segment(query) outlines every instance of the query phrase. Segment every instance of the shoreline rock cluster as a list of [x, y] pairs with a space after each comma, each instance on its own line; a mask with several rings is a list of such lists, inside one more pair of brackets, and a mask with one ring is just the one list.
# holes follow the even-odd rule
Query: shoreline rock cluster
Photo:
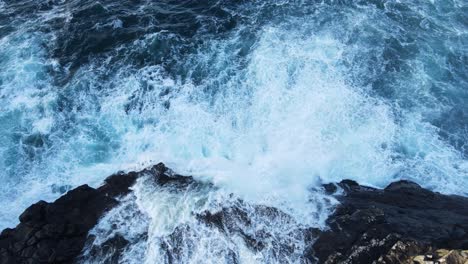
[[116, 197], [127, 194], [137, 178], [137, 173], [111, 175], [106, 179], [104, 185], [96, 189], [85, 185], [75, 188], [51, 203], [40, 201], [27, 208], [19, 217], [20, 223], [13, 229], [7, 228], [0, 233], [0, 264], [26, 263], [30, 264], [41, 263], [72, 263], [82, 250], [86, 242], [89, 230], [93, 228], [104, 213], [118, 204]]
[[[324, 191], [338, 199], [340, 203], [333, 214], [327, 220], [328, 230], [307, 230], [310, 234], [310, 245], [304, 253], [304, 262], [309, 263], [457, 263], [468, 264], [468, 198], [454, 195], [444, 195], [427, 190], [410, 181], [399, 181], [392, 183], [384, 189], [377, 189], [360, 185], [352, 180], [344, 180], [340, 183], [323, 185]], [[183, 186], [195, 182], [194, 178], [166, 173], [170, 170], [161, 163], [139, 172], [118, 173], [107, 178], [102, 186], [96, 189], [85, 185], [77, 187], [51, 203], [40, 201], [26, 209], [19, 218], [20, 222], [15, 228], [3, 230], [0, 235], [0, 264], [43, 263], [76, 263], [89, 238], [88, 233], [105, 213], [120, 203], [118, 198], [131, 192], [131, 187], [141, 175], [151, 175], [157, 184], [162, 186], [173, 183]], [[229, 228], [226, 211], [199, 216], [201, 220], [218, 228]], [[261, 247], [261, 242], [246, 236], [246, 243], [251, 244], [253, 249]], [[119, 253], [119, 248], [126, 244], [122, 243], [113, 243]], [[236, 209], [228, 212], [236, 214]]]
[[343, 190], [344, 194], [335, 196], [341, 203], [327, 221], [330, 229], [321, 233], [313, 245], [310, 255], [318, 259], [320, 263], [443, 263], [439, 260], [452, 254], [445, 263], [467, 263], [468, 257], [468, 198], [454, 195], [444, 195], [427, 190], [412, 182], [403, 180], [392, 183], [384, 189], [378, 189], [362, 186], [352, 180], [345, 180], [337, 184], [329, 184], [324, 187], [330, 193], [334, 193], [339, 189]]

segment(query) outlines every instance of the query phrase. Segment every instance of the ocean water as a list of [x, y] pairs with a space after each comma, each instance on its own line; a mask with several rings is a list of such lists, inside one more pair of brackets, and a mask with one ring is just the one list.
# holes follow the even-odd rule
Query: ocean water
[[[95, 244], [103, 243], [117, 232], [130, 242], [119, 260], [123, 263], [299, 263], [306, 245], [303, 230], [312, 227], [324, 228], [324, 221], [336, 202], [319, 189], [320, 184], [350, 179], [372, 186], [383, 187], [396, 179], [410, 179], [432, 190], [449, 194], [468, 195], [468, 2], [461, 0], [443, 0], [387, 1], [383, 0], [273, 1], [177, 1], [125, 0], [121, 1], [53, 0], [0, 0], [0, 183], [0, 228], [12, 227], [23, 210], [39, 199], [50, 201], [79, 184], [100, 185], [105, 177], [119, 170], [137, 170], [162, 161], [179, 174], [192, 175], [205, 185], [182, 191], [166, 190], [141, 179], [134, 188], [135, 192], [105, 217], [93, 231], [97, 237]], [[236, 233], [224, 234], [199, 222], [194, 215], [205, 211], [216, 212], [223, 208], [239, 208], [252, 220], [253, 226], [235, 220], [239, 230], [263, 241], [266, 246], [252, 251]], [[82, 259], [88, 263], [103, 263], [106, 253]], [[276, 214], [264, 213], [265, 208], [276, 208]], [[261, 238], [258, 229], [269, 235]]]

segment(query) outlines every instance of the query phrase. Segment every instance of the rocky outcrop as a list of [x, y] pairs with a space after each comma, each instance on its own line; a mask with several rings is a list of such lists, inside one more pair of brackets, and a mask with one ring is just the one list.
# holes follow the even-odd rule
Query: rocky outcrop
[[[345, 180], [337, 184], [326, 184], [324, 190], [339, 200], [340, 204], [327, 221], [330, 229], [323, 231], [312, 228], [299, 228], [290, 232], [310, 245], [303, 255], [303, 263], [462, 263], [467, 264], [468, 234], [468, 198], [457, 196], [449, 196], [429, 191], [412, 182], [400, 181], [391, 184], [383, 190], [362, 186], [352, 180]], [[119, 204], [119, 198], [131, 192], [130, 187], [143, 175], [150, 176], [156, 184], [176, 190], [183, 190], [198, 184], [193, 178], [174, 174], [161, 163], [139, 172], [118, 173], [107, 178], [102, 186], [97, 189], [84, 185], [72, 190], [52, 203], [41, 201], [29, 207], [20, 217], [20, 223], [15, 229], [5, 229], [0, 236], [0, 264], [27, 263], [74, 263], [87, 243], [93, 239], [88, 233], [97, 223], [104, 213]], [[296, 221], [285, 213], [275, 208], [258, 205], [248, 205], [240, 199], [235, 206], [224, 207], [217, 212], [204, 212], [194, 216], [208, 226], [228, 235], [234, 234], [244, 240], [246, 246], [254, 251], [260, 251], [276, 236], [264, 231], [251, 229], [252, 233], [244, 232], [242, 226], [251, 226], [253, 221], [244, 209], [255, 210], [255, 216], [269, 220], [274, 219], [286, 223]], [[121, 252], [128, 242], [122, 237], [116, 236], [99, 247], [90, 249], [91, 254], [102, 255], [115, 254], [110, 259], [111, 263], [117, 263]], [[285, 256], [297, 250], [278, 240], [277, 245]], [[177, 228], [172, 238], [175, 246], [179, 236], [177, 232], [188, 232], [183, 226]], [[233, 256], [233, 264], [237, 261]]]
[[[341, 203], [327, 221], [331, 229], [322, 233], [313, 245], [312, 249], [307, 253], [310, 260], [316, 260], [320, 263], [417, 263], [415, 258], [423, 256], [428, 261], [435, 261], [437, 249], [468, 249], [468, 198], [457, 196], [449, 196], [429, 191], [410, 181], [399, 181], [391, 184], [383, 190], [362, 186], [353, 181], [345, 180], [336, 185], [332, 184], [324, 186], [326, 191], [334, 193], [339, 189], [343, 189], [343, 194], [335, 195]], [[452, 253], [460, 258], [464, 258], [462, 253], [458, 254]], [[447, 263], [458, 263], [447, 260]]]
[[[17, 264], [26, 263], [30, 264], [43, 263], [72, 263], [81, 252], [87, 239], [88, 233], [97, 223], [101, 216], [119, 203], [117, 198], [130, 192], [130, 188], [140, 176], [149, 174], [154, 176], [155, 180], [162, 185], [174, 181], [175, 177], [165, 174], [168, 169], [161, 163], [140, 172], [118, 173], [107, 178], [102, 186], [96, 189], [84, 184], [70, 191], [52, 203], [41, 201], [27, 208], [19, 218], [20, 222], [14, 229], [5, 229], [0, 236], [0, 264]], [[184, 176], [181, 181], [185, 183], [192, 178]]]

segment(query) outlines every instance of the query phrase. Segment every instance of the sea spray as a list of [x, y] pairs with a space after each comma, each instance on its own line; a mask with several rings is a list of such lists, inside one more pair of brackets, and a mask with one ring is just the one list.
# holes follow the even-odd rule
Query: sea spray
[[[39, 199], [53, 200], [70, 188], [85, 183], [98, 186], [106, 176], [116, 171], [138, 169], [162, 161], [178, 172], [215, 185], [202, 192], [186, 192], [183, 201], [189, 204], [201, 196], [207, 200], [203, 206], [183, 208], [176, 214], [159, 207], [182, 198], [164, 198], [166, 190], [138, 185], [134, 196], [121, 209], [123, 219], [134, 213], [139, 224], [128, 226], [123, 233], [148, 235], [131, 239], [127, 261], [133, 253], [150, 262], [166, 258], [158, 243], [169, 235], [155, 223], [182, 213], [186, 222], [171, 221], [181, 228], [203, 226], [190, 215], [206, 210], [214, 213], [224, 205], [229, 208], [231, 199], [244, 201], [248, 206], [242, 209], [254, 215], [257, 211], [248, 207], [263, 206], [275, 208], [291, 218], [288, 227], [322, 227], [333, 202], [319, 190], [320, 184], [350, 178], [365, 184], [381, 187], [398, 178], [409, 179], [439, 192], [465, 195], [468, 178], [466, 146], [466, 107], [468, 78], [466, 74], [466, 4], [461, 1], [418, 1], [407, 3], [380, 1], [312, 1], [289, 1], [252, 3], [227, 1], [188, 2], [104, 1], [98, 3], [82, 1], [51, 1], [46, 3], [5, 1], [0, 3], [0, 103], [1, 205], [6, 209], [0, 218], [1, 227], [13, 226], [23, 209]], [[279, 249], [255, 252], [211, 229], [192, 233], [183, 249], [184, 263], [206, 258], [213, 244], [218, 244], [216, 256], [228, 256], [233, 253], [244, 262], [298, 262], [299, 257], [288, 260], [273, 258]], [[190, 242], [195, 238], [207, 242], [195, 250]], [[273, 233], [282, 223], [274, 223], [267, 232]], [[301, 238], [292, 243], [302, 250]]]

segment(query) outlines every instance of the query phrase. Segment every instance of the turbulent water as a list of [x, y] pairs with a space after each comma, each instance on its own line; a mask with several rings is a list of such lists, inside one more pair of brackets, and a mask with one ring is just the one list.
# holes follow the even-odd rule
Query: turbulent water
[[[114, 171], [137, 169], [162, 161], [179, 173], [192, 176], [207, 184], [181, 191], [162, 189], [142, 180], [134, 187], [135, 192], [101, 221], [95, 229], [98, 243], [118, 232], [130, 241], [120, 261], [124, 263], [228, 263], [233, 260], [243, 263], [299, 263], [304, 246], [301, 229], [322, 226], [335, 201], [315, 187], [323, 183], [349, 178], [368, 185], [381, 187], [396, 179], [410, 179], [428, 188], [444, 193], [468, 195], [468, 3], [464, 0], [426, 0], [404, 1], [368, 0], [290, 1], [226, 1], [74, 0], [0, 0], [0, 196], [0, 228], [15, 226], [19, 213], [38, 199], [53, 200], [69, 189], [85, 183], [97, 186]], [[197, 221], [193, 214], [207, 210], [214, 212], [222, 208], [240, 208], [255, 225], [246, 225], [234, 219], [242, 232], [257, 237], [259, 230], [268, 235], [261, 250], [249, 248], [234, 234], [224, 234]], [[102, 262], [105, 256], [97, 255], [82, 262]], [[277, 214], [263, 214], [265, 207], [278, 209]]]

